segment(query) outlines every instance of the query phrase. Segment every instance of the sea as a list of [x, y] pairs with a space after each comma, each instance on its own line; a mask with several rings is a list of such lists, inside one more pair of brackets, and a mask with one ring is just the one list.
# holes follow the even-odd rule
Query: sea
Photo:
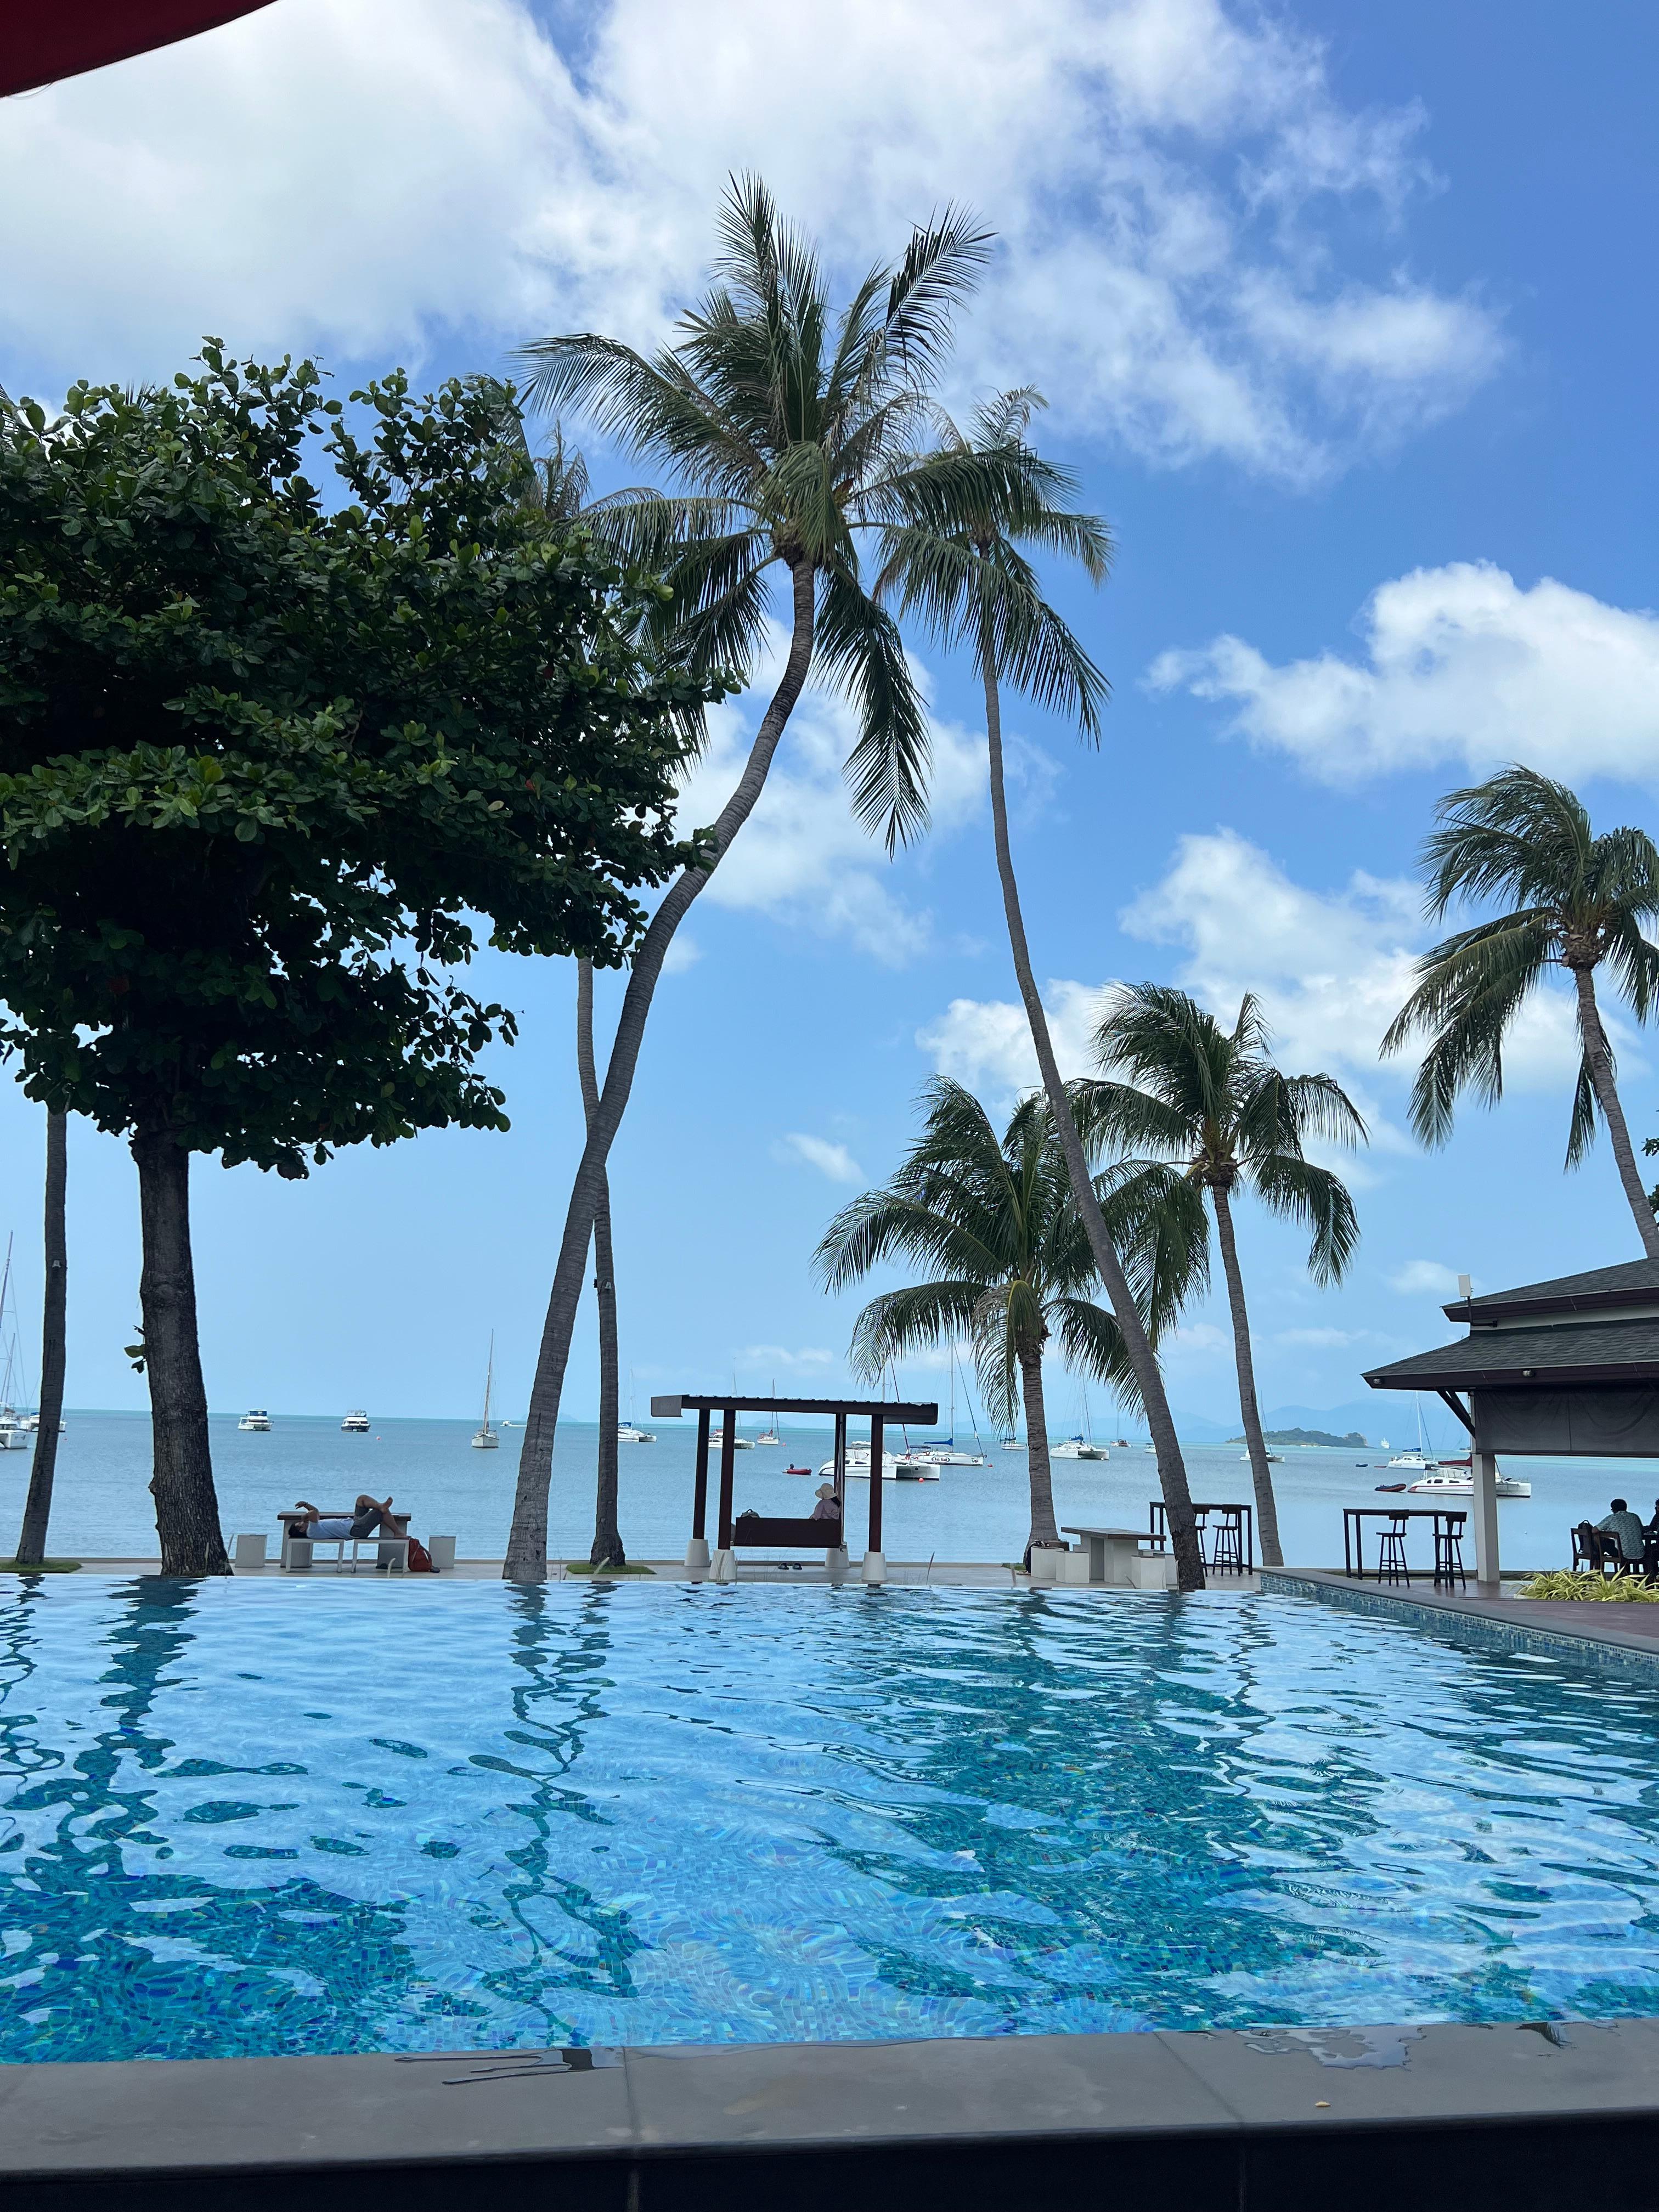
[[[374, 1419], [368, 1436], [343, 1434], [337, 1419], [273, 1412], [269, 1432], [241, 1432], [233, 1413], [210, 1419], [215, 1480], [227, 1540], [246, 1531], [277, 1535], [276, 1511], [305, 1498], [326, 1510], [368, 1491], [410, 1512], [415, 1534], [454, 1534], [459, 1559], [500, 1559], [509, 1525], [522, 1429], [503, 1428], [496, 1451], [471, 1449], [476, 1420]], [[70, 1409], [60, 1441], [48, 1548], [54, 1556], [140, 1558], [156, 1555], [147, 1414]], [[890, 1561], [1006, 1562], [1022, 1557], [1030, 1522], [1027, 1458], [985, 1439], [986, 1466], [943, 1468], [939, 1482], [883, 1484], [884, 1549]], [[1499, 1504], [1504, 1567], [1557, 1568], [1571, 1561], [1570, 1526], [1602, 1515], [1616, 1493], [1650, 1518], [1659, 1491], [1659, 1462], [1530, 1460], [1505, 1463], [1532, 1483], [1532, 1498]], [[1387, 1471], [1381, 1448], [1292, 1448], [1273, 1470], [1285, 1560], [1307, 1566], [1341, 1565], [1343, 1506], [1389, 1504], [1376, 1486], [1403, 1479]], [[694, 1419], [651, 1421], [654, 1443], [620, 1446], [620, 1527], [630, 1557], [665, 1561], [683, 1558], [690, 1528], [696, 1434]], [[1054, 1461], [1054, 1486], [1059, 1522], [1143, 1528], [1158, 1490], [1153, 1455], [1136, 1444], [1103, 1462]], [[783, 1446], [738, 1454], [734, 1505], [769, 1515], [805, 1515], [832, 1440], [829, 1426], [783, 1427]], [[583, 1560], [592, 1542], [598, 1432], [595, 1423], [566, 1422], [559, 1426], [550, 1498], [550, 1554]], [[1188, 1444], [1184, 1451], [1194, 1498], [1221, 1503], [1250, 1499], [1249, 1472], [1238, 1445]], [[27, 1489], [30, 1454], [0, 1453], [0, 1557], [11, 1551]], [[855, 1557], [863, 1548], [869, 1485], [852, 1482], [848, 1541]], [[1412, 1551], [1429, 1563], [1428, 1523], [1413, 1530]], [[791, 1463], [814, 1470], [809, 1480], [785, 1473]]]

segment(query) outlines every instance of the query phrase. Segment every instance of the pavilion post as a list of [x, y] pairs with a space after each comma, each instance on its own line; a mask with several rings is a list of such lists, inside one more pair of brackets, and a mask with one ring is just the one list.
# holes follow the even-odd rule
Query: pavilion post
[[714, 1564], [715, 1580], [735, 1581], [735, 1560], [732, 1540], [732, 1515], [736, 1417], [736, 1406], [723, 1406], [718, 1530], [719, 1547]]
[[1501, 1594], [1497, 1483], [1497, 1455], [1474, 1448], [1471, 1449], [1472, 1502], [1477, 1586], [1483, 1595], [1496, 1597]]
[[871, 1414], [870, 1456], [870, 1492], [867, 1545], [864, 1565], [864, 1579], [867, 1584], [885, 1582], [885, 1568], [882, 1546], [882, 1468], [884, 1438], [884, 1417], [878, 1410]]
[[685, 1563], [689, 1569], [708, 1568], [711, 1561], [706, 1531], [710, 1413], [706, 1407], [699, 1410], [691, 1539], [688, 1547]]

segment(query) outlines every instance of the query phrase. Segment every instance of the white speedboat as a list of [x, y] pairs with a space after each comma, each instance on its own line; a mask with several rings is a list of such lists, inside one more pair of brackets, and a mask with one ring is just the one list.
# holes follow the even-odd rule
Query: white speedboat
[[269, 1431], [272, 1426], [269, 1413], [263, 1409], [252, 1409], [238, 1422], [238, 1430], [243, 1431]]
[[499, 1436], [490, 1424], [489, 1415], [493, 1376], [493, 1330], [489, 1340], [485, 1389], [481, 1427], [471, 1438], [471, 1448], [477, 1449], [494, 1449], [499, 1448]]
[[356, 1434], [369, 1434], [371, 1425], [365, 1408], [348, 1409], [340, 1424], [343, 1432]]
[[[1265, 1454], [1265, 1457], [1268, 1463], [1276, 1464], [1283, 1464], [1283, 1455], [1269, 1451]], [[1248, 1451], [1238, 1455], [1243, 1463], [1249, 1463], [1250, 1455]]]
[[[1440, 1462], [1437, 1471], [1407, 1486], [1409, 1494], [1449, 1495], [1464, 1497], [1473, 1496], [1473, 1474], [1469, 1461]], [[1532, 1493], [1531, 1482], [1498, 1471], [1495, 1489], [1498, 1498], [1528, 1498]]]
[[618, 1425], [617, 1435], [618, 1443], [639, 1444], [653, 1443], [657, 1439], [654, 1432], [645, 1431], [630, 1422], [623, 1422]]

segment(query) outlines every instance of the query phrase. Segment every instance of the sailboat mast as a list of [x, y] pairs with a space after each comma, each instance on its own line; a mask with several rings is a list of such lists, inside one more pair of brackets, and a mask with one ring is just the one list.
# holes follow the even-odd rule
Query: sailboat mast
[[489, 1414], [493, 1376], [493, 1330], [490, 1334], [487, 1365], [487, 1371], [482, 1428], [487, 1431], [489, 1425]]

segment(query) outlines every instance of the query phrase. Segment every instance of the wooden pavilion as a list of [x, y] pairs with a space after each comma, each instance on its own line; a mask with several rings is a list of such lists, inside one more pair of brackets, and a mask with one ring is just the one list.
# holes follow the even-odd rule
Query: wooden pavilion
[[1434, 1392], [1469, 1433], [1477, 1583], [1496, 1595], [1500, 1570], [1496, 1485], [1497, 1455], [1659, 1458], [1659, 1261], [1645, 1259], [1476, 1297], [1467, 1295], [1443, 1308], [1449, 1321], [1464, 1321], [1468, 1334], [1454, 1342], [1370, 1371], [1363, 1378], [1372, 1389]]
[[[689, 1568], [709, 1568], [715, 1581], [734, 1581], [738, 1547], [821, 1549], [845, 1563], [846, 1492], [848, 1419], [869, 1422], [870, 1489], [867, 1541], [862, 1571], [866, 1583], [880, 1583], [886, 1577], [882, 1541], [882, 1463], [885, 1429], [904, 1422], [932, 1426], [939, 1419], [937, 1402], [876, 1401], [741, 1396], [722, 1393], [710, 1395], [662, 1395], [651, 1398], [651, 1414], [657, 1419], [678, 1419], [689, 1410], [698, 1414], [692, 1531], [686, 1558]], [[834, 1417], [834, 1518], [733, 1516], [737, 1419], [740, 1412]], [[706, 1528], [712, 1414], [721, 1417], [717, 1546], [711, 1561]]]

